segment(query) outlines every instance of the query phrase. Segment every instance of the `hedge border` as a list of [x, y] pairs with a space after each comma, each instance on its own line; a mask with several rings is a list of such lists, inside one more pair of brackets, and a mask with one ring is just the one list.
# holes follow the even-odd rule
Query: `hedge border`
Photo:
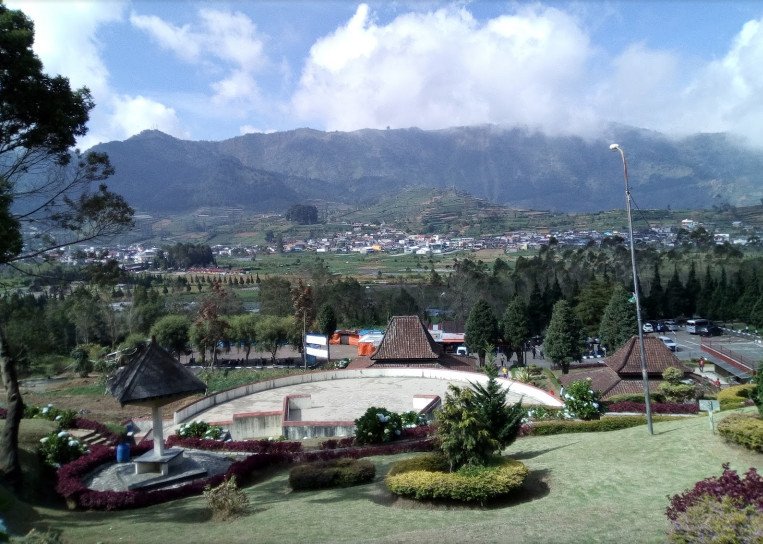
[[730, 414], [721, 420], [717, 426], [718, 433], [727, 441], [744, 447], [750, 450], [763, 453], [763, 419], [754, 414]]
[[[85, 476], [100, 466], [115, 459], [115, 447], [97, 445], [90, 448], [90, 452], [76, 460], [59, 468], [57, 475], [56, 492], [66, 499], [68, 506], [94, 510], [119, 510], [145, 507], [195, 495], [201, 495], [206, 485], [214, 487], [233, 475], [241, 482], [246, 481], [254, 472], [268, 469], [282, 464], [303, 463], [341, 458], [357, 458], [413, 452], [430, 451], [436, 447], [435, 438], [428, 437], [423, 439], [399, 441], [382, 445], [348, 448], [341, 450], [302, 451], [300, 446], [299, 451], [288, 451], [295, 443], [285, 442], [255, 441], [255, 447], [247, 443], [228, 442], [194, 439], [194, 448], [203, 449], [207, 446], [223, 451], [217, 444], [222, 444], [232, 451], [248, 451], [248, 448], [261, 447], [263, 442], [274, 445], [285, 444], [280, 451], [257, 452], [233, 463], [225, 474], [195, 480], [181, 486], [169, 489], [118, 491], [98, 491], [87, 488], [83, 482]], [[153, 448], [153, 441], [146, 441], [133, 448], [133, 453], [139, 455]]]

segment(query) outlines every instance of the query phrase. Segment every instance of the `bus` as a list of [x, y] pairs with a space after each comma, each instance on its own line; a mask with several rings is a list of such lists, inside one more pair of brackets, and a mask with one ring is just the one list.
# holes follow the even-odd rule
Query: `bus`
[[695, 319], [690, 319], [686, 321], [686, 332], [690, 334], [699, 334], [704, 328], [708, 327], [709, 323], [708, 319], [699, 318]]

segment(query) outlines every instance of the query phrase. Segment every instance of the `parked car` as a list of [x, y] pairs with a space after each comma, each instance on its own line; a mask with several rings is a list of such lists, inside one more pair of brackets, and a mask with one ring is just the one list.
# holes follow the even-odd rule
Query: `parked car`
[[652, 324], [648, 322], [647, 323], [643, 323], [642, 328], [643, 332], [646, 333], [652, 333], [654, 332], [654, 328]]
[[675, 320], [666, 320], [664, 324], [666, 330], [669, 331], [673, 332], [679, 330], [679, 327]]
[[707, 325], [702, 327], [698, 330], [697, 334], [701, 336], [719, 336], [723, 334], [723, 330], [716, 325], [712, 324]]
[[665, 336], [660, 336], [659, 338], [665, 345], [667, 347], [673, 352], [677, 351], [677, 345], [673, 339], [669, 337]]

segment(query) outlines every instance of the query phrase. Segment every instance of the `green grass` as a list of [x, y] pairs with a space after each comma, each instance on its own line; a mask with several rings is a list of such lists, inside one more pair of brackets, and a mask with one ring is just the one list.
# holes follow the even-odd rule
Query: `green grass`
[[223, 370], [219, 369], [203, 371], [197, 376], [208, 385], [208, 394], [229, 389], [257, 381], [269, 380], [304, 372], [302, 369], [271, 369], [265, 368], [260, 370], [251, 370], [247, 369], [233, 370]]
[[72, 396], [101, 396], [105, 394], [106, 388], [105, 384], [101, 383], [96, 384], [75, 386], [58, 389], [52, 389], [45, 392], [45, 396], [53, 397]]
[[372, 458], [378, 469], [375, 483], [347, 489], [292, 493], [287, 486], [288, 470], [246, 489], [253, 509], [246, 517], [222, 523], [212, 522], [203, 498], [191, 498], [149, 509], [111, 513], [101, 512], [72, 512], [43, 508], [37, 510], [47, 526], [62, 530], [66, 541], [82, 543], [123, 541], [164, 544], [211, 541], [226, 542], [353, 542], [395, 543], [528, 542], [566, 543], [571, 542], [664, 542], [667, 523], [664, 513], [670, 495], [681, 492], [705, 477], [721, 474], [721, 464], [728, 461], [738, 472], [763, 465], [762, 455], [726, 445], [718, 435], [711, 434], [705, 417], [655, 423], [655, 436], [649, 436], [644, 426], [613, 432], [523, 438], [514, 443], [506, 453], [524, 462], [531, 471], [528, 480], [532, 493], [515, 502], [482, 509], [433, 507], [393, 498], [383, 487], [383, 478], [392, 462], [402, 456]]

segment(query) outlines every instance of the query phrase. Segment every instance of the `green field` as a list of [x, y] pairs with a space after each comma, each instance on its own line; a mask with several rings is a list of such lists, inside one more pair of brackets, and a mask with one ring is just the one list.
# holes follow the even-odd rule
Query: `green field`
[[252, 507], [249, 515], [230, 522], [212, 522], [203, 498], [187, 499], [149, 509], [119, 512], [72, 512], [38, 507], [39, 524], [62, 530], [66, 542], [88, 543], [135, 542], [143, 543], [240, 542], [276, 543], [361, 542], [387, 543], [538, 542], [551, 543], [612, 542], [664, 542], [667, 523], [664, 513], [670, 495], [683, 491], [701, 479], [722, 473], [722, 462], [741, 472], [763, 465], [762, 455], [724, 444], [718, 435], [711, 434], [706, 417], [698, 417], [655, 423], [655, 436], [648, 436], [645, 426], [605, 433], [576, 434], [521, 438], [506, 453], [523, 461], [531, 470], [525, 495], [514, 501], [483, 508], [443, 507], [398, 500], [385, 490], [382, 479], [394, 457], [376, 457], [377, 479], [373, 484], [347, 489], [292, 493], [287, 485], [288, 471], [281, 471], [246, 489]]

